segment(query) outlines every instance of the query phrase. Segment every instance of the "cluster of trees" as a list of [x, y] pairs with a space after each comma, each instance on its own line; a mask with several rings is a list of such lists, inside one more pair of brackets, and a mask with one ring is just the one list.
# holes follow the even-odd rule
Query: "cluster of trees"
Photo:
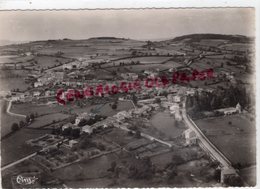
[[109, 104], [112, 109], [115, 110], [117, 109], [118, 102], [117, 99], [114, 103], [110, 104]]
[[248, 64], [246, 63], [250, 62], [248, 58], [245, 56], [234, 56], [231, 60], [239, 64]]
[[94, 115], [96, 116], [89, 118], [91, 119], [83, 119], [79, 122], [78, 126], [81, 127], [85, 125], [91, 125], [95, 124], [95, 123], [100, 121], [106, 118], [106, 116], [98, 115]]
[[52, 129], [52, 134], [65, 136], [69, 138], [79, 138], [80, 136], [80, 128], [74, 128], [72, 129], [71, 127], [65, 128], [63, 131], [61, 125], [60, 127], [56, 127]]
[[91, 136], [90, 136], [86, 134], [84, 136], [83, 134], [79, 142], [78, 147], [80, 149], [85, 149], [94, 147], [95, 148], [99, 149], [100, 151], [104, 151], [108, 149], [108, 150], [110, 149], [106, 147], [103, 143], [99, 142], [94, 142], [91, 140]]
[[246, 90], [246, 88], [244, 87], [231, 85], [230, 87], [226, 88], [219, 87], [218, 90], [214, 91], [214, 93], [206, 92], [202, 92], [200, 95], [197, 91], [194, 96], [189, 96], [187, 99], [187, 107], [190, 108], [190, 112], [191, 116], [195, 116], [195, 114], [200, 112], [203, 111], [211, 111], [216, 109], [230, 107], [235, 107], [239, 102], [240, 104], [242, 109], [247, 108], [249, 107], [251, 103], [250, 96]]
[[140, 160], [140, 162], [137, 166], [137, 164], [133, 164], [129, 166], [128, 175], [129, 178], [136, 179], [151, 179], [155, 172], [155, 168], [151, 161], [152, 160], [148, 157], [145, 158]]
[[32, 112], [31, 114], [26, 116], [25, 121], [22, 120], [18, 123], [16, 123], [16, 122], [12, 124], [11, 129], [12, 132], [14, 132], [25, 126], [27, 126], [30, 122], [34, 121], [34, 120], [38, 115], [37, 113], [33, 114]]

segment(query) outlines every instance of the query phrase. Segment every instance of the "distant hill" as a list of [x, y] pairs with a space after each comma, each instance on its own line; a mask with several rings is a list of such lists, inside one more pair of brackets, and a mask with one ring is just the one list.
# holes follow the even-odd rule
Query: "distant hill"
[[124, 40], [125, 38], [109, 37], [92, 37], [94, 38], [89, 38], [90, 40], [93, 39], [108, 40]]
[[168, 41], [175, 42], [185, 40], [187, 40], [189, 42], [198, 42], [204, 39], [210, 39], [214, 40], [218, 39], [223, 40], [227, 40], [234, 43], [247, 43], [252, 42], [253, 39], [252, 38], [240, 35], [233, 35], [215, 34], [192, 34], [190, 35], [186, 35], [177, 37]]

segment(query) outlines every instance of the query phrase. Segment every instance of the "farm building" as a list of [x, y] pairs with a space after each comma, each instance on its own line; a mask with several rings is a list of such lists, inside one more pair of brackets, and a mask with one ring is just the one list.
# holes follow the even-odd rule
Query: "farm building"
[[229, 115], [237, 113], [241, 113], [241, 106], [239, 103], [235, 106], [237, 107], [232, 107], [219, 109], [215, 110], [215, 112], [220, 113], [225, 115]]
[[197, 142], [197, 138], [196, 134], [193, 130], [189, 129], [188, 129], [184, 131], [183, 134], [186, 141], [186, 145], [190, 145], [198, 143]]

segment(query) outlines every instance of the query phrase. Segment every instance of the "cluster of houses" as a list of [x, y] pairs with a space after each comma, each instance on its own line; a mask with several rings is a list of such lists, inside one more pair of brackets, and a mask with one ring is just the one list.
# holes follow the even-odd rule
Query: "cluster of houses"
[[42, 75], [43, 76], [38, 77], [36, 82], [34, 83], [34, 87], [38, 87], [45, 86], [51, 83], [52, 85], [56, 85], [55, 84], [63, 81], [64, 73], [62, 72], [47, 72]]

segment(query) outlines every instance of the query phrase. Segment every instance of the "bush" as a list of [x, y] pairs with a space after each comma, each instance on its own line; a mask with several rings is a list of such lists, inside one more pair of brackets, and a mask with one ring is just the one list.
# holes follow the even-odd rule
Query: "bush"
[[12, 132], [14, 132], [20, 129], [19, 128], [19, 127], [17, 123], [13, 123], [11, 127]]

